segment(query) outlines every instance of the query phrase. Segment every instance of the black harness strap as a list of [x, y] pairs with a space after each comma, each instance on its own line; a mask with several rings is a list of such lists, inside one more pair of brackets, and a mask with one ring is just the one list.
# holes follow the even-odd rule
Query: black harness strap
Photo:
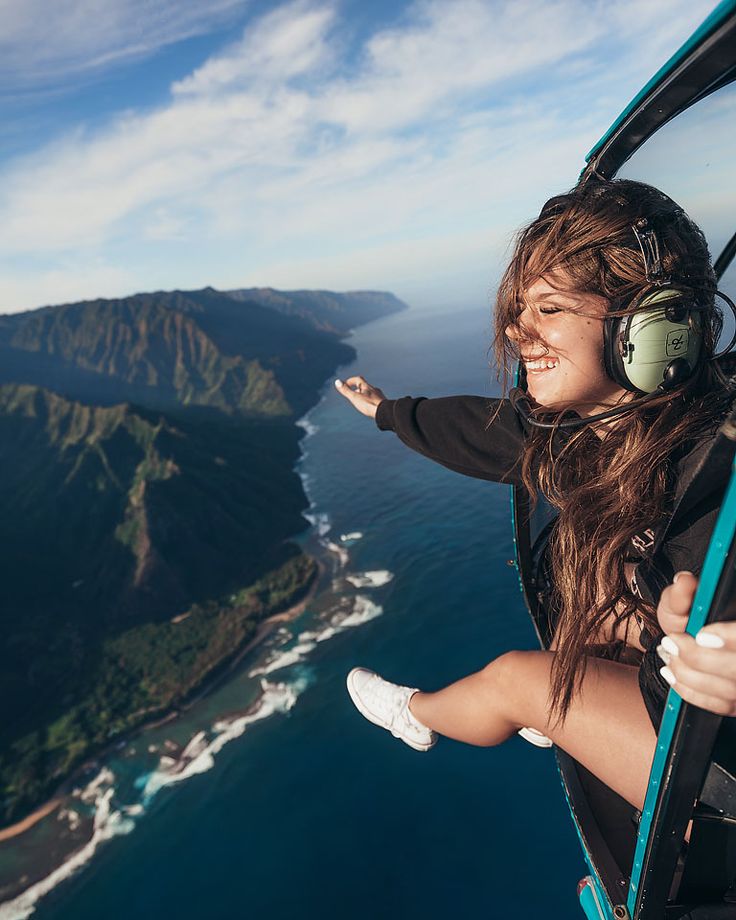
[[[713, 490], [713, 482], [728, 482], [736, 448], [736, 395], [728, 415], [719, 428], [712, 443], [704, 442], [703, 449], [696, 462], [679, 477], [672, 509], [663, 527], [659, 528], [651, 548], [650, 558], [654, 557], [663, 545], [675, 520], [681, 519], [698, 506]], [[734, 378], [734, 387], [736, 390], [736, 378]]]

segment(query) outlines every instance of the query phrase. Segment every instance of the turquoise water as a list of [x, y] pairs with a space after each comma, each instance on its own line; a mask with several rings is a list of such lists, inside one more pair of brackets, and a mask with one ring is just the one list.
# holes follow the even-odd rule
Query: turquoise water
[[[202, 771], [156, 791], [150, 780], [159, 754], [146, 751], [168, 738], [183, 744], [200, 728], [211, 729], [220, 716], [241, 712], [257, 696], [259, 675], [249, 676], [258, 659], [247, 660], [237, 677], [178, 721], [138, 739], [108, 763], [115, 775], [111, 804], [136, 803], [127, 814], [121, 810], [114, 837], [100, 844], [85, 867], [37, 902], [32, 916], [41, 920], [148, 918], [298, 917], [303, 918], [483, 918], [579, 917], [575, 887], [585, 869], [557, 777], [553, 755], [515, 738], [497, 749], [476, 749], [444, 739], [429, 754], [418, 754], [365, 721], [354, 710], [345, 691], [344, 676], [355, 664], [374, 668], [390, 679], [431, 690], [471, 672], [508, 648], [534, 647], [534, 636], [520, 600], [515, 571], [505, 563], [512, 555], [507, 488], [455, 475], [406, 449], [391, 433], [379, 432], [372, 421], [356, 413], [327, 381], [321, 403], [309, 414], [301, 469], [325, 541], [334, 541], [349, 555], [344, 564], [312, 534], [304, 543], [327, 559], [333, 584], [290, 629], [290, 642], [267, 653], [272, 663], [291, 648], [292, 664], [265, 674], [283, 711], [246, 725], [244, 732], [198, 761]], [[484, 309], [410, 312], [371, 323], [350, 338], [360, 357], [339, 376], [360, 373], [391, 396], [494, 392], [486, 355], [489, 330]], [[347, 585], [346, 574], [381, 571], [378, 587]], [[363, 533], [355, 542], [338, 540], [349, 531]]]

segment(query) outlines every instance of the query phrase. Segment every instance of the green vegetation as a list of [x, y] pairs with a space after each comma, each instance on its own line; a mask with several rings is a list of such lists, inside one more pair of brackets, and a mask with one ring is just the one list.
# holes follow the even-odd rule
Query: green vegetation
[[[214, 408], [226, 413], [265, 418], [299, 416], [314, 400], [314, 393], [336, 365], [350, 361], [356, 354], [334, 330], [315, 329], [311, 317], [285, 313], [281, 306], [288, 295], [280, 296], [280, 311], [254, 301], [242, 302], [210, 288], [203, 291], [142, 294], [123, 299], [88, 301], [0, 317], [0, 382], [26, 383], [48, 388], [72, 399], [99, 405], [130, 402], [166, 410], [181, 406]], [[375, 309], [371, 318], [402, 308], [398, 301], [389, 309]]]
[[0, 518], [3, 645], [0, 654], [0, 821], [14, 821], [51, 791], [65, 774], [109, 739], [181, 701], [248, 641], [262, 617], [299, 596], [313, 575], [314, 563], [283, 541], [308, 526], [300, 512], [308, 505], [293, 467], [298, 455], [298, 429], [287, 421], [235, 420], [185, 411], [169, 416], [130, 406], [94, 407], [81, 405], [35, 386], [0, 386]]
[[0, 581], [2, 588], [0, 663], [0, 822], [16, 821], [40, 803], [75, 768], [116, 737], [184, 702], [233, 659], [267, 615], [298, 600], [315, 577], [315, 563], [287, 541], [309, 527], [302, 514], [308, 503], [295, 468], [303, 432], [293, 421], [316, 403], [318, 388], [356, 353], [339, 339], [353, 326], [404, 308], [390, 294], [262, 291], [224, 294], [210, 288], [192, 292], [161, 292], [114, 300], [97, 300], [0, 317]]
[[238, 301], [260, 304], [287, 316], [294, 316], [305, 320], [321, 331], [343, 334], [364, 323], [405, 309], [406, 305], [392, 294], [386, 292], [366, 291], [357, 291], [345, 293], [306, 290], [283, 292], [268, 288], [237, 289], [227, 293]]
[[51, 794], [60, 780], [91, 755], [116, 738], [184, 703], [225, 667], [253, 637], [261, 620], [298, 602], [305, 596], [318, 574], [315, 561], [298, 552], [277, 569], [223, 600], [196, 604], [168, 622], [145, 623], [101, 640], [89, 673], [69, 672], [66, 690], [74, 702], [47, 724], [14, 740], [0, 760], [0, 784], [4, 803], [2, 819], [8, 823]]

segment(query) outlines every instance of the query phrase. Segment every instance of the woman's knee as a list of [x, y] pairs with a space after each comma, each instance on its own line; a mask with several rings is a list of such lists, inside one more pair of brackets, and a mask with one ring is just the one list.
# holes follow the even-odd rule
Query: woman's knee
[[526, 724], [531, 709], [536, 715], [540, 707], [545, 706], [549, 689], [549, 672], [551, 653], [542, 651], [511, 650], [503, 654], [484, 667], [480, 673], [489, 691], [502, 707], [507, 718], [522, 725]]
[[547, 657], [550, 653], [540, 651], [518, 650], [511, 650], [499, 656], [483, 668], [481, 673], [489, 680], [504, 683], [513, 683], [521, 676], [539, 670], [539, 662]]

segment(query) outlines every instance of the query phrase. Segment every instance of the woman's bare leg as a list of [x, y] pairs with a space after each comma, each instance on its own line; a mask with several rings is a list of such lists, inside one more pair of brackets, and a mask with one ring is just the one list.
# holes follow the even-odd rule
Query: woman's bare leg
[[548, 694], [554, 653], [546, 651], [514, 651], [501, 656], [482, 670], [435, 693], [417, 693], [411, 698], [410, 709], [419, 721], [443, 735], [475, 745], [489, 746], [501, 743], [525, 725], [539, 730], [637, 808], [642, 808], [655, 747], [656, 736], [640, 693], [636, 666], [590, 657], [581, 688], [573, 699], [567, 718], [561, 727], [550, 724]]

